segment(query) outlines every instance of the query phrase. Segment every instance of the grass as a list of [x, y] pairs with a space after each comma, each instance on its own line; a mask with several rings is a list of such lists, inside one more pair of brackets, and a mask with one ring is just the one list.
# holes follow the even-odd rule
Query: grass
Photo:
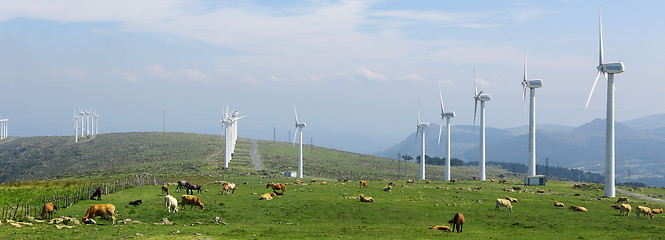
[[[357, 181], [343, 185], [337, 182], [330, 182], [326, 185], [314, 184], [288, 185], [286, 194], [269, 201], [259, 201], [257, 196], [270, 191], [264, 187], [267, 180], [279, 182], [294, 181], [283, 178], [264, 179], [259, 176], [233, 176], [228, 179], [238, 183], [247, 181], [247, 185], [240, 184], [234, 195], [220, 195], [221, 186], [212, 184], [203, 185], [208, 191], [199, 195], [205, 206], [205, 210], [191, 210], [187, 207], [174, 214], [165, 213], [163, 209], [163, 197], [159, 186], [139, 187], [104, 196], [102, 201], [87, 200], [66, 209], [59, 210], [56, 215], [67, 215], [80, 219], [89, 205], [99, 203], [113, 203], [117, 208], [118, 220], [130, 218], [147, 224], [110, 224], [110, 220], [97, 220], [101, 225], [81, 225], [74, 228], [57, 230], [52, 225], [40, 224], [18, 229], [5, 225], [0, 226], [0, 236], [14, 238], [75, 238], [88, 238], [92, 236], [103, 236], [107, 238], [119, 238], [141, 234], [147, 239], [170, 238], [228, 238], [232, 239], [285, 238], [336, 238], [371, 239], [379, 237], [387, 239], [416, 239], [462, 236], [473, 239], [532, 239], [534, 235], [544, 239], [644, 239], [657, 238], [665, 229], [665, 217], [657, 214], [655, 219], [636, 219], [634, 212], [630, 217], [619, 216], [618, 211], [609, 207], [616, 199], [601, 198], [603, 193], [600, 185], [583, 190], [573, 189], [571, 184], [555, 182], [543, 187], [549, 194], [535, 194], [536, 187], [529, 187], [530, 192], [505, 192], [501, 189], [519, 185], [515, 180], [507, 184], [473, 181], [459, 181], [454, 184], [447, 182], [434, 181], [429, 185], [420, 180], [413, 184], [407, 184], [403, 181], [397, 182], [390, 193], [381, 190], [389, 182], [381, 181], [369, 181], [369, 189], [360, 189]], [[460, 234], [429, 230], [428, 226], [446, 224], [457, 211], [465, 215], [464, 233]], [[519, 199], [512, 211], [494, 211], [495, 199], [508, 195]], [[577, 212], [552, 206], [555, 199], [566, 204], [588, 207], [589, 212]], [[362, 203], [355, 199], [361, 193], [374, 198], [376, 203]], [[175, 225], [157, 226], [152, 224], [166, 217]], [[130, 206], [127, 202], [142, 198], [144, 205]], [[225, 220], [229, 225], [212, 223], [214, 216]], [[469, 188], [482, 187], [477, 191], [459, 190], [456, 188]], [[647, 206], [658, 207], [654, 203]]]

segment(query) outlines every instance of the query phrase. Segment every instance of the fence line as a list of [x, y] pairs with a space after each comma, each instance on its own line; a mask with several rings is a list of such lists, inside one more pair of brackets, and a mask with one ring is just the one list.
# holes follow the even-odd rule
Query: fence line
[[1, 207], [0, 219], [9, 219], [13, 220], [26, 216], [31, 216], [37, 218], [41, 218], [41, 213], [43, 205], [49, 202], [53, 203], [58, 209], [67, 208], [83, 200], [90, 199], [98, 187], [101, 187], [104, 195], [135, 187], [153, 185], [161, 185], [166, 184], [165, 179], [146, 175], [135, 175], [135, 176], [109, 182], [103, 181], [99, 183], [89, 183], [75, 189], [70, 193], [63, 193], [61, 197], [60, 189], [50, 197], [44, 196], [40, 198], [35, 198], [34, 201], [24, 202], [18, 202], [14, 204], [6, 204]]

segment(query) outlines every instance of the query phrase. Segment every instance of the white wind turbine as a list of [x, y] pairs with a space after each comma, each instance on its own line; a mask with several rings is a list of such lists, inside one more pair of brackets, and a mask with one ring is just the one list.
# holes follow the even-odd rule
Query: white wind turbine
[[77, 112], [74, 112], [74, 117], [73, 117], [75, 128], [75, 142], [78, 142], [78, 126], [80, 117], [75, 113]]
[[425, 146], [425, 133], [424, 129], [430, 126], [428, 122], [421, 122], [420, 117], [420, 106], [419, 101], [418, 99], [417, 127], [416, 138], [416, 142], [418, 137], [417, 135], [419, 131], [421, 134], [422, 142], [421, 163], [421, 180], [425, 180], [425, 167], [426, 163]]
[[455, 117], [455, 112], [451, 111], [452, 112], [445, 112], [444, 108], [444, 104], [441, 92], [441, 89], [439, 89], [440, 96], [441, 110], [441, 120], [440, 129], [438, 137], [437, 145], [439, 145], [443, 123], [444, 117], [446, 120], [446, 130], [447, 128], [446, 137], [446, 160], [445, 165], [446, 163], [445, 181], [449, 181], [451, 178], [450, 168], [451, 150], [450, 125], [450, 119]]
[[624, 65], [622, 62], [614, 63], [604, 63], [603, 56], [602, 24], [602, 14], [599, 9], [599, 64], [597, 67], [598, 72], [590, 93], [586, 106], [587, 107], [601, 73], [608, 79], [607, 90], [606, 137], [605, 169], [605, 179], [604, 196], [606, 197], [615, 198], [615, 136], [614, 132], [615, 128], [614, 111], [614, 91], [615, 87], [614, 82], [614, 74], [618, 74], [624, 72]]
[[480, 120], [480, 130], [479, 161], [479, 180], [486, 180], [485, 171], [485, 155], [486, 157], [485, 150], [485, 102], [491, 100], [491, 94], [483, 94], [483, 91], [478, 92], [476, 81], [475, 70], [474, 68], [474, 85], [475, 89], [474, 96], [475, 101], [474, 112], [474, 126], [475, 128], [475, 123], [478, 101], [482, 102], [481, 103]]
[[536, 137], [535, 120], [535, 92], [536, 88], [541, 88], [543, 84], [541, 79], [535, 79], [527, 80], [527, 56], [526, 45], [525, 47], [524, 78], [521, 84], [523, 85], [523, 99], [525, 102], [526, 94], [526, 89], [529, 88], [530, 90], [530, 97], [529, 120], [529, 146], [528, 165], [527, 176], [536, 176], [536, 154], [535, 150], [536, 146], [535, 141]]
[[81, 122], [80, 120], [81, 126], [81, 136], [84, 136], [85, 132], [85, 124], [84, 126], [85, 120], [84, 121], [85, 115], [85, 111], [84, 111], [79, 108], [79, 114], [81, 118]]
[[90, 122], [91, 111], [90, 113], [86, 107], [85, 111], [86, 119], [85, 118], [86, 124], [86, 135], [90, 135], [90, 129], [91, 131]]
[[228, 168], [228, 165], [232, 158], [235, 148], [237, 137], [237, 121], [242, 118], [247, 116], [239, 116], [239, 113], [237, 111], [233, 111], [233, 113], [229, 114], [229, 108], [227, 104], [227, 108], [224, 114], [222, 121], [223, 126], [223, 130], [225, 137], [225, 155], [224, 168]]
[[298, 130], [300, 133], [300, 142], [299, 153], [298, 174], [298, 178], [303, 178], [303, 150], [302, 152], [303, 147], [302, 134], [302, 129], [306, 127], [306, 123], [298, 121], [297, 110], [294, 104], [295, 125], [294, 138], [293, 144], [295, 145], [295, 141], [297, 136]]
[[93, 131], [93, 135], [99, 134], [98, 132], [98, 128], [99, 124], [98, 123], [98, 119], [100, 115], [96, 114], [96, 109], [93, 114], [93, 119], [95, 128], [94, 126]]

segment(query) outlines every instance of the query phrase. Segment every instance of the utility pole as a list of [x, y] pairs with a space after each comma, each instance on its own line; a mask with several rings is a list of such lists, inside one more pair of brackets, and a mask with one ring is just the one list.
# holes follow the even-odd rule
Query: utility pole
[[546, 158], [546, 177], [549, 177], [549, 169], [550, 171], [549, 166], [549, 158]]
[[[289, 131], [288, 129], [288, 135], [287, 142], [291, 142], [291, 137], [290, 139], [291, 133], [290, 129]], [[294, 142], [292, 143], [295, 143], [295, 139]]]
[[276, 142], [276, 127], [274, 127], [273, 134], [273, 142]]
[[397, 157], [398, 163], [398, 167], [397, 165], [398, 169], [397, 171], [398, 173], [398, 178], [400, 177], [401, 173], [401, 153], [398, 153], [398, 159]]

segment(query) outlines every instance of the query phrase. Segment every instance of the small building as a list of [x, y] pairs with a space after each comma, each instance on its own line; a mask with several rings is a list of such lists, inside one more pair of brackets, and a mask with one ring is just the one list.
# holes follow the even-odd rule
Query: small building
[[545, 175], [536, 175], [532, 176], [529, 176], [525, 177], [525, 185], [546, 185], [546, 182], [547, 180]]
[[288, 171], [283, 173], [285, 174], [284, 175], [287, 177], [295, 177], [293, 178], [297, 177], [297, 172], [293, 171]]

